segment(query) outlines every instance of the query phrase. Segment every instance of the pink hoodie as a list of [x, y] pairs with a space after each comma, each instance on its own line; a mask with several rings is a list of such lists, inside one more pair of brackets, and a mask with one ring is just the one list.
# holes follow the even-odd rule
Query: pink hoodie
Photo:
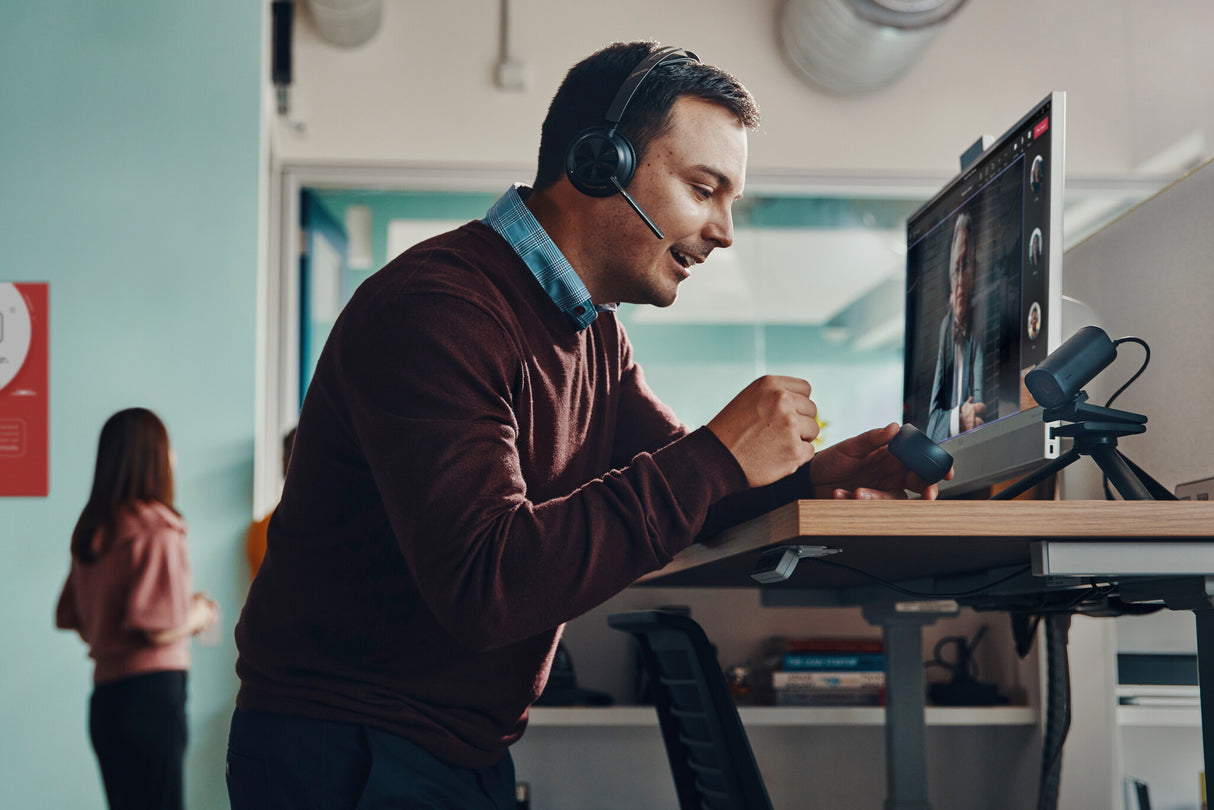
[[[94, 682], [100, 684], [147, 672], [177, 670], [188, 671], [190, 664], [189, 637], [168, 644], [154, 645], [146, 634], [176, 628], [186, 623], [192, 600], [192, 579], [185, 542], [186, 527], [181, 517], [160, 502], [142, 502], [122, 511], [117, 518], [115, 537], [108, 550], [90, 566], [74, 559], [56, 609], [56, 626], [62, 629], [77, 630], [89, 647], [89, 654], [95, 661]], [[94, 549], [102, 544], [101, 528], [93, 539]]]

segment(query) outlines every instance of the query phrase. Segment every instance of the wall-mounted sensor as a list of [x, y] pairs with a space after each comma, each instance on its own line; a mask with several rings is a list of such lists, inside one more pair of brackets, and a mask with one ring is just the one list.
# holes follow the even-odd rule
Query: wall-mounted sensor
[[0, 283], [0, 390], [4, 389], [13, 379], [21, 369], [29, 350], [31, 339], [31, 323], [29, 310], [21, 293], [13, 283]]

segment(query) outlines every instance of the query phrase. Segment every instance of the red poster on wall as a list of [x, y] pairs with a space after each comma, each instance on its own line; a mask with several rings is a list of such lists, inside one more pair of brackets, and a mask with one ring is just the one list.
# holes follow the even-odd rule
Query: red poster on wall
[[0, 283], [0, 496], [21, 496], [44, 497], [49, 493], [49, 349], [48, 340], [49, 292], [47, 283]]

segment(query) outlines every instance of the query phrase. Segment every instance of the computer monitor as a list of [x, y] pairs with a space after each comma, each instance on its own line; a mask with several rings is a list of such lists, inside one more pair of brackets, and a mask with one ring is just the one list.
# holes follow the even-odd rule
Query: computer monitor
[[1055, 91], [1035, 106], [907, 220], [906, 302], [904, 373], [904, 419], [929, 435], [954, 457], [955, 478], [941, 484], [941, 495], [958, 495], [1020, 476], [1060, 453], [1058, 439], [1051, 439], [1041, 411], [1023, 384], [1024, 374], [1062, 343], [1062, 227], [1066, 94]]

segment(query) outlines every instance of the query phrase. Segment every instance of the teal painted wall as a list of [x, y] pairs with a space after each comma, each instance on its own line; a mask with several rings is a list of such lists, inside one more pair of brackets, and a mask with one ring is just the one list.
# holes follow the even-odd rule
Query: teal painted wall
[[231, 629], [247, 588], [242, 542], [251, 511], [254, 396], [262, 7], [246, 0], [191, 3], [109, 0], [102, 2], [7, 3], [0, 33], [0, 203], [0, 280], [50, 282], [50, 497], [0, 500], [0, 780], [5, 808], [100, 808], [105, 804], [85, 725], [92, 669], [79, 638], [53, 629], [54, 604], [68, 565], [68, 535], [88, 491], [99, 427], [112, 411], [138, 403], [154, 409], [165, 420], [178, 457], [178, 505], [190, 525], [189, 537], [197, 587], [208, 589], [221, 603], [224, 641], [219, 647], [195, 647], [189, 698], [191, 733], [187, 778], [188, 805], [196, 810], [227, 807], [222, 760], [236, 685]]

